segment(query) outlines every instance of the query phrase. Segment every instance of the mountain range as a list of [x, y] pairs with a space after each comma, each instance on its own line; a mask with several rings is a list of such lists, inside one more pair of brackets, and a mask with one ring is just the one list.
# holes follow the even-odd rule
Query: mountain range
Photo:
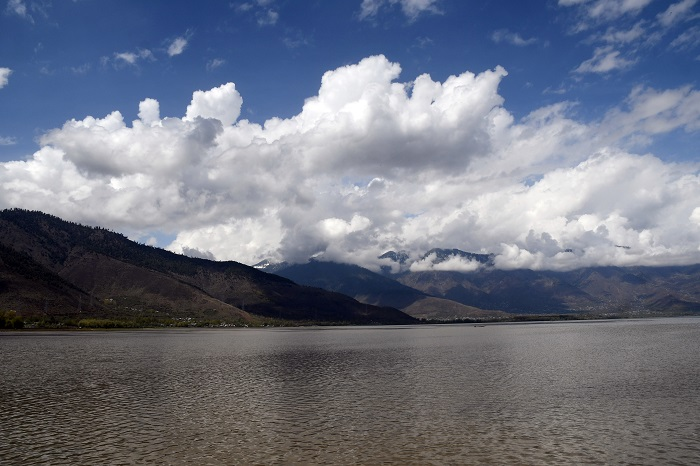
[[188, 257], [131, 241], [122, 235], [102, 228], [78, 225], [44, 213], [15, 209], [0, 211], [0, 310], [14, 310], [26, 318], [39, 318], [57, 321], [89, 318], [141, 320], [155, 322], [169, 320], [255, 323], [264, 318], [291, 321], [398, 324], [415, 323], [415, 319], [396, 309], [369, 305], [342, 294], [297, 284], [283, 277], [267, 273], [237, 262], [220, 262]]
[[470, 318], [501, 317], [505, 314], [582, 314], [606, 316], [611, 315], [676, 314], [700, 312], [700, 265], [665, 267], [593, 267], [567, 271], [502, 270], [495, 267], [493, 255], [466, 252], [455, 249], [433, 249], [411, 263], [407, 252], [390, 251], [379, 257], [392, 265], [383, 265], [379, 274], [354, 265], [312, 260], [305, 264], [271, 264], [261, 267], [299, 283], [343, 293], [370, 304], [395, 307], [415, 317], [446, 320]]
[[303, 264], [262, 262], [252, 267], [232, 261], [221, 262], [185, 256], [131, 241], [123, 235], [102, 228], [83, 226], [44, 213], [13, 209], [0, 211], [0, 311], [13, 310], [28, 318], [62, 321], [89, 318], [142, 320], [148, 322], [174, 321], [259, 323], [265, 321], [373, 324], [410, 324], [422, 319], [443, 320], [513, 318], [513, 314], [571, 314], [585, 316], [689, 314], [700, 312], [700, 265], [665, 267], [592, 267], [569, 271], [503, 270], [496, 268], [495, 255], [435, 248], [416, 259], [404, 251], [389, 251], [380, 256], [384, 264], [377, 273], [355, 265], [312, 259]]

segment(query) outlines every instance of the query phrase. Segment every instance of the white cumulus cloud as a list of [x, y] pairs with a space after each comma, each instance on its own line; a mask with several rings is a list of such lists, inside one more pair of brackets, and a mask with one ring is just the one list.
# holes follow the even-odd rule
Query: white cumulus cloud
[[[566, 269], [589, 265], [671, 264], [700, 262], [700, 179], [697, 166], [667, 163], [652, 154], [637, 153], [657, 136], [679, 130], [694, 132], [700, 130], [699, 94], [691, 85], [675, 89], [634, 88], [626, 100], [611, 108], [600, 120], [585, 124], [570, 117], [572, 105], [564, 102], [537, 109], [517, 121], [505, 106], [497, 87], [508, 74], [501, 67], [476, 73], [466, 71], [438, 82], [426, 74], [400, 81], [401, 66], [380, 55], [324, 73], [318, 93], [308, 98], [297, 114], [289, 118], [273, 118], [261, 124], [239, 118], [242, 98], [233, 83], [194, 92], [184, 117], [164, 116], [156, 99], [144, 98], [138, 105], [138, 119], [127, 123], [118, 109], [102, 117], [75, 118], [41, 136], [40, 149], [23, 160], [0, 163], [0, 206], [41, 210], [75, 221], [106, 226], [139, 238], [168, 235], [175, 238], [168, 247], [174, 251], [253, 264], [263, 259], [304, 261], [313, 256], [376, 268], [383, 264], [376, 258], [388, 250], [406, 250], [415, 258], [437, 246], [494, 254], [497, 267]], [[455, 257], [437, 265], [429, 261], [415, 266], [467, 271], [479, 265]]]
[[192, 120], [197, 117], [208, 118], [213, 118], [219, 120], [223, 125], [228, 126], [235, 122], [239, 116], [242, 103], [242, 99], [235, 87], [235, 83], [227, 83], [217, 88], [206, 91], [196, 91], [193, 95], [190, 105], [188, 105], [185, 120]]
[[148, 98], [139, 103], [139, 111], [138, 115], [143, 123], [150, 126], [156, 124], [160, 123], [160, 113], [159, 102], [154, 99]]

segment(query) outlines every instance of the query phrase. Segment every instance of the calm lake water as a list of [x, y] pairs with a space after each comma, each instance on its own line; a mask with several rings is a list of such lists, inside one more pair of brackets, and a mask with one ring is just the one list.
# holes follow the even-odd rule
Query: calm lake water
[[0, 464], [639, 464], [700, 464], [700, 318], [663, 319], [495, 325], [456, 325], [404, 327], [346, 327], [295, 329], [180, 330], [93, 332], [0, 332]]

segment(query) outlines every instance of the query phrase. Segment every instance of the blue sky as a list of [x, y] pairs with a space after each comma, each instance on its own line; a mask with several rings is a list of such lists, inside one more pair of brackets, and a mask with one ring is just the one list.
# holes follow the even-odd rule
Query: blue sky
[[[363, 0], [329, 1], [252, 0], [245, 2], [4, 0], [0, 20], [0, 160], [3, 185], [0, 206], [36, 208], [82, 222], [113, 227], [137, 239], [182, 252], [251, 263], [266, 258], [300, 260], [314, 254], [377, 268], [376, 256], [388, 249], [405, 249], [417, 255], [429, 245], [499, 253], [502, 267], [563, 268], [605, 263], [624, 265], [698, 262], [700, 203], [696, 186], [699, 137], [700, 6], [696, 0], [561, 0], [537, 1]], [[420, 111], [410, 105], [421, 75], [429, 75], [427, 107]], [[608, 173], [629, 174], [585, 193]], [[446, 92], [451, 78], [463, 92]], [[580, 187], [573, 188], [570, 181], [580, 175]], [[46, 183], [49, 174], [62, 183]]]

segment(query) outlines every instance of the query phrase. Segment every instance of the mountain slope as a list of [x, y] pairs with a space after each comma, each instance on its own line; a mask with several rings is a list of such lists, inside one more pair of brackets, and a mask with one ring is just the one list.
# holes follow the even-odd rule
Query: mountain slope
[[600, 301], [582, 290], [568, 283], [555, 275], [528, 270], [505, 271], [494, 269], [488, 269], [472, 272], [433, 271], [402, 274], [397, 280], [406, 285], [436, 296], [484, 309], [495, 309], [508, 312], [530, 313], [559, 312], [588, 309], [597, 306]]
[[700, 310], [700, 271], [697, 266], [664, 268], [645, 267], [625, 268], [612, 267], [588, 268], [567, 272], [520, 270], [506, 271], [494, 269], [485, 269], [467, 273], [437, 271], [409, 273], [402, 274], [396, 277], [399, 282], [435, 296], [484, 309], [495, 309], [513, 313], [527, 313], [594, 312], [598, 313], [623, 312], [694, 312]]
[[0, 244], [0, 310], [19, 309], [30, 309], [39, 310], [46, 315], [53, 317], [67, 315], [73, 313], [82, 301], [88, 302], [89, 296], [81, 290], [24, 254], [19, 253], [10, 248]]
[[305, 264], [295, 264], [274, 272], [299, 284], [317, 287], [345, 294], [365, 303], [402, 309], [419, 300], [428, 296], [424, 293], [404, 285], [394, 280], [355, 265], [326, 262], [312, 260]]
[[427, 297], [417, 301], [402, 309], [405, 313], [417, 318], [447, 321], [453, 320], [476, 319], [482, 320], [503, 319], [513, 315], [500, 311], [485, 310], [459, 303], [451, 300], [433, 297]]
[[[66, 284], [60, 291], [63, 300], [70, 302], [74, 312], [103, 314], [107, 312], [156, 313], [169, 316], [223, 317], [250, 320], [250, 314], [286, 319], [366, 323], [411, 323], [414, 319], [395, 309], [384, 309], [360, 303], [346, 296], [319, 289], [300, 286], [284, 278], [266, 273], [236, 262], [218, 262], [186, 257], [163, 250], [135, 243], [123, 236], [101, 228], [92, 228], [68, 222], [46, 214], [13, 209], [0, 212], [0, 242], [16, 256], [37, 265], [56, 281]], [[14, 267], [4, 264], [3, 273], [12, 279], [16, 295], [26, 297], [31, 294], [28, 286], [21, 284], [16, 277], [21, 276]], [[30, 299], [24, 299], [25, 313], [41, 313], [45, 310]], [[93, 306], [86, 310], [86, 302]], [[3, 304], [4, 294], [0, 298]]]
[[391, 278], [354, 265], [312, 260], [307, 263], [292, 265], [276, 269], [275, 273], [290, 279], [298, 283], [343, 293], [353, 297], [359, 301], [375, 305], [395, 307], [416, 318], [446, 320], [475, 318], [484, 319], [506, 317], [504, 312], [483, 310], [473, 306], [464, 305], [452, 300], [439, 298], [400, 283]]

